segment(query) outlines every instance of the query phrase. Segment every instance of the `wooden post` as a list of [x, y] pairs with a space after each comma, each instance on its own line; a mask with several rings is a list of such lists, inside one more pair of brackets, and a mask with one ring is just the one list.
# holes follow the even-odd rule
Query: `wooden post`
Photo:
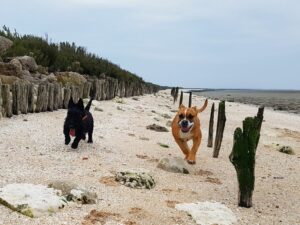
[[62, 107], [61, 105], [62, 97], [61, 87], [59, 83], [55, 83], [54, 86], [54, 92], [53, 96], [54, 94], [53, 105], [53, 110], [56, 110]]
[[213, 134], [214, 118], [215, 104], [213, 103], [211, 108], [211, 112], [209, 126], [208, 141], [207, 147], [213, 147]]
[[23, 83], [20, 83], [20, 95], [19, 104], [20, 110], [22, 114], [27, 114], [28, 110], [28, 85]]
[[28, 111], [29, 113], [33, 113], [34, 111], [34, 85], [32, 84], [30, 84], [27, 86], [28, 90]]
[[192, 92], [189, 92], [189, 107], [188, 105], [189, 109], [192, 105]]
[[48, 97], [47, 102], [48, 102], [47, 106], [47, 110], [49, 111], [53, 111], [54, 107], [54, 84], [49, 83], [48, 86]]
[[259, 131], [260, 133], [262, 123], [263, 121], [264, 107], [265, 106], [260, 106], [258, 110], [257, 117], [261, 122], [260, 123]]
[[1, 119], [3, 115], [2, 114], [3, 110], [2, 105], [3, 100], [2, 102], [2, 83], [0, 79], [0, 117]]
[[3, 86], [2, 84], [2, 115], [5, 117], [12, 117], [12, 106], [10, 94], [10, 86], [8, 84], [4, 84]]
[[90, 82], [86, 82], [85, 84], [84, 82], [83, 93], [83, 98], [89, 98], [90, 97], [90, 93], [91, 87], [92, 86]]
[[38, 88], [37, 100], [35, 110], [36, 113], [42, 112], [47, 110], [48, 99], [47, 90], [47, 86], [43, 84], [40, 84]]
[[253, 118], [249, 117], [243, 121], [243, 131], [241, 128], [237, 128], [234, 133], [234, 142], [231, 154], [230, 154], [229, 158], [231, 162], [234, 166], [236, 171], [239, 185], [238, 204], [239, 206], [248, 208], [252, 206], [252, 196], [254, 188], [255, 180], [255, 159], [256, 151], [260, 137], [260, 132], [263, 119], [263, 112], [265, 108], [261, 107], [258, 112], [257, 116]]
[[71, 89], [69, 88], [64, 88], [64, 97], [63, 104], [63, 108], [66, 109], [68, 108], [68, 104], [71, 96]]
[[218, 158], [220, 147], [221, 149], [221, 144], [222, 142], [225, 125], [226, 121], [225, 108], [225, 101], [221, 101], [219, 104], [218, 115], [217, 128], [215, 140], [213, 156], [214, 158]]
[[16, 82], [17, 83], [12, 84], [12, 95], [13, 99], [12, 112], [14, 115], [18, 115], [20, 110], [20, 102], [19, 104], [20, 98], [20, 83]]
[[181, 91], [180, 97], [179, 106], [179, 108], [182, 103], [183, 101], [183, 91]]

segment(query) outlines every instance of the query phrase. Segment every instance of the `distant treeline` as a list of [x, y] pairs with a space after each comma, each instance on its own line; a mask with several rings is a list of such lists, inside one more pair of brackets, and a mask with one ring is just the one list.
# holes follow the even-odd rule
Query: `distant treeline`
[[12, 32], [8, 27], [4, 26], [0, 31], [0, 35], [5, 37], [13, 41], [13, 46], [9, 49], [7, 51], [3, 57], [4, 58], [27, 55], [34, 57], [37, 63], [38, 64], [48, 68], [49, 72], [64, 71], [72, 71], [98, 77], [103, 73], [106, 75], [120, 80], [132, 82], [140, 82], [144, 83], [143, 79], [135, 74], [123, 69], [106, 59], [104, 59], [95, 54], [87, 52], [86, 48], [80, 46], [76, 46], [75, 43], [62, 42], [58, 43], [52, 43], [48, 41], [48, 37], [43, 38], [32, 35], [20, 35], [16, 30]]

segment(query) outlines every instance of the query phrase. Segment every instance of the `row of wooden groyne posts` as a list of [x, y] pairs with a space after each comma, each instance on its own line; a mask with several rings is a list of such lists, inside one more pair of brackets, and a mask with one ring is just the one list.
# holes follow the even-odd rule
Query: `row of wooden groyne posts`
[[119, 81], [113, 78], [108, 77], [104, 79], [92, 79], [80, 85], [66, 85], [64, 86], [60, 83], [43, 83], [37, 84], [22, 82], [16, 82], [11, 85], [7, 84], [0, 84], [0, 117], [11, 117], [15, 115], [31, 113], [36, 113], [56, 110], [69, 107], [68, 106], [69, 99], [72, 97], [75, 102], [80, 98], [89, 98], [93, 95], [95, 100], [109, 100], [115, 98], [116, 96], [121, 97], [128, 97], [154, 93], [158, 91], [159, 87], [151, 84], [136, 82], [129, 82]]

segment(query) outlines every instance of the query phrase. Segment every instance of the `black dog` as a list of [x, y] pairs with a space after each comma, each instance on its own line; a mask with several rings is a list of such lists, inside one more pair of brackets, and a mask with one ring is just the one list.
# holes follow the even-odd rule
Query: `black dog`
[[64, 125], [65, 144], [67, 145], [69, 144], [71, 140], [70, 136], [75, 136], [75, 138], [71, 146], [74, 149], [76, 149], [81, 139], [85, 140], [86, 138], [86, 133], [88, 133], [88, 143], [92, 143], [93, 142], [92, 137], [94, 125], [94, 123], [92, 115], [89, 111], [93, 99], [92, 97], [85, 108], [84, 109], [83, 100], [80, 98], [77, 104], [74, 103], [72, 97], [69, 101], [68, 105], [68, 109], [67, 116], [65, 120]]

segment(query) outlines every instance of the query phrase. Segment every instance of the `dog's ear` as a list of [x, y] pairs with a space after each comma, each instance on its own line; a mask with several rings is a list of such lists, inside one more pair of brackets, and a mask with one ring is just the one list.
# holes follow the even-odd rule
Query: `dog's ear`
[[182, 103], [179, 107], [179, 109], [186, 108]]
[[84, 109], [83, 99], [82, 101], [81, 97], [78, 101], [77, 105], [80, 109], [81, 110], [83, 111]]
[[72, 96], [69, 100], [68, 107], [69, 108], [73, 107], [74, 106], [74, 102]]
[[193, 106], [192, 108], [197, 114], [198, 112], [197, 107], [195, 106]]
[[200, 113], [203, 112], [206, 108], [208, 104], [208, 99], [206, 99], [204, 104], [201, 108], [197, 110], [199, 114]]

